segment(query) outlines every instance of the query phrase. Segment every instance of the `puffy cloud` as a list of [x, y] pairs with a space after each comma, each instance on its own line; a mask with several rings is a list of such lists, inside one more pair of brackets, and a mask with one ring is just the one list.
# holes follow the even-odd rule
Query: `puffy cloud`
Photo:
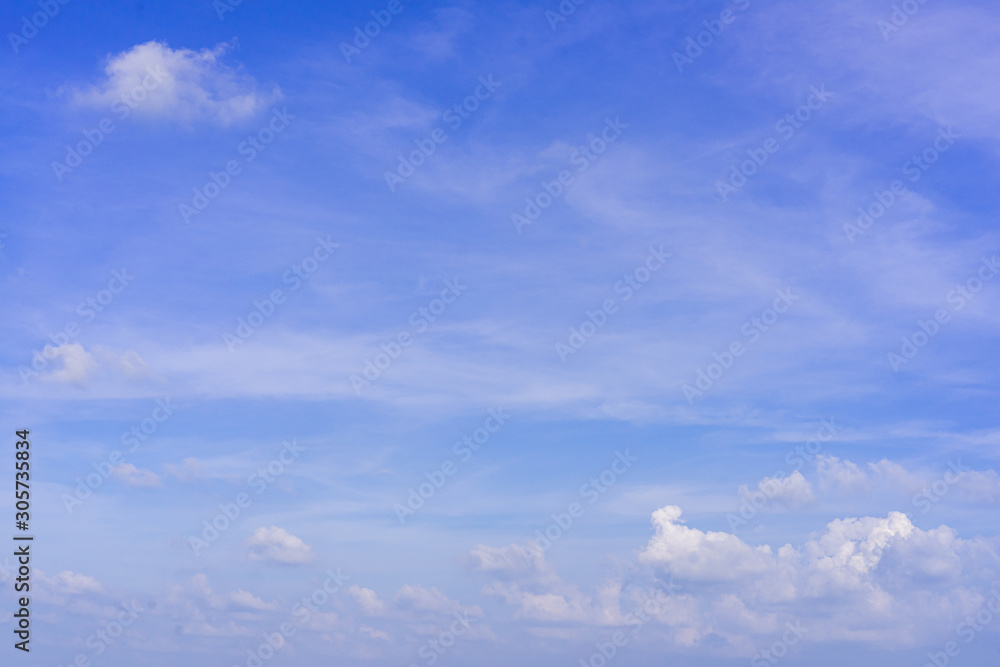
[[279, 97], [277, 89], [262, 94], [253, 78], [223, 63], [222, 58], [230, 47], [224, 43], [213, 48], [197, 51], [181, 48], [173, 49], [165, 43], [150, 41], [109, 57], [105, 70], [106, 78], [96, 86], [75, 93], [75, 101], [81, 105], [112, 108], [151, 118], [177, 120], [187, 123], [205, 120], [224, 125], [240, 122], [256, 114]]
[[251, 549], [250, 558], [254, 560], [262, 560], [267, 559], [286, 564], [301, 564], [311, 562], [314, 556], [312, 548], [301, 539], [276, 526], [257, 528], [246, 543]]
[[276, 603], [265, 603], [262, 599], [242, 589], [229, 593], [229, 600], [236, 606], [259, 611], [272, 611], [277, 609]]
[[351, 585], [347, 590], [351, 596], [359, 606], [363, 614], [367, 616], [383, 616], [386, 612], [386, 605], [383, 601], [379, 599], [377, 593], [373, 590], [355, 585]]
[[821, 454], [817, 458], [817, 467], [820, 483], [820, 488], [824, 490], [835, 489], [845, 492], [855, 493], [870, 490], [871, 484], [867, 474], [854, 463], [846, 460], [842, 460], [834, 456]]
[[80, 343], [68, 343], [57, 346], [46, 346], [43, 351], [44, 356], [55, 361], [61, 361], [63, 367], [54, 370], [41, 378], [54, 382], [81, 385], [88, 381], [91, 375], [97, 368], [97, 363], [91, 354], [87, 352]]
[[[732, 635], [751, 631], [755, 627], [771, 627], [800, 618], [816, 618], [811, 638], [888, 641], [903, 645], [953, 626], [977, 608], [968, 591], [988, 588], [990, 577], [997, 574], [1000, 563], [995, 545], [980, 539], [962, 540], [947, 526], [925, 531], [916, 527], [904, 513], [891, 512], [885, 517], [844, 518], [829, 522], [824, 532], [797, 549], [787, 544], [774, 550], [770, 545], [753, 546], [731, 534], [697, 530], [683, 525], [679, 507], [667, 506], [652, 514], [656, 533], [639, 556], [640, 562], [670, 573], [698, 603], [699, 616], [720, 620], [719, 610], [725, 610], [731, 622], [726, 631]], [[700, 631], [721, 632], [723, 626], [707, 624]]]
[[113, 476], [118, 480], [127, 485], [139, 487], [154, 487], [161, 486], [161, 480], [159, 476], [152, 471], [138, 468], [134, 465], [129, 463], [124, 463], [115, 467], [112, 472]]
[[[766, 507], [771, 504], [786, 507], [790, 509], [797, 509], [811, 504], [815, 501], [812, 486], [799, 471], [794, 471], [791, 475], [782, 478], [774, 477], [765, 477], [757, 485], [757, 493], [762, 493], [770, 502]], [[752, 503], [752, 493], [746, 485], [740, 487], [739, 494], [741, 498]]]
[[101, 585], [94, 577], [65, 570], [52, 577], [47, 577], [42, 570], [36, 570], [36, 576], [50, 592], [63, 595], [80, 595], [88, 593], [102, 593], [103, 589]]
[[701, 581], [718, 581], [731, 580], [748, 575], [759, 575], [774, 566], [775, 558], [770, 546], [751, 547], [733, 534], [718, 532], [703, 532], [683, 525], [681, 507], [667, 506], [653, 512], [652, 521], [656, 529], [656, 534], [639, 557], [641, 562], [669, 564], [674, 574], [685, 579]]
[[[630, 567], [628, 576], [610, 578], [591, 596], [566, 583], [548, 566], [542, 553], [516, 545], [504, 547], [477, 546], [465, 557], [473, 570], [492, 579], [482, 592], [498, 597], [515, 609], [514, 616], [532, 622], [561, 623], [557, 636], [567, 639], [593, 636], [585, 628], [596, 625], [626, 626], [635, 623], [635, 609], [643, 609], [652, 635], [666, 643], [733, 657], [755, 652], [761, 641], [784, 631], [790, 622], [807, 628], [806, 641], [874, 642], [884, 646], [910, 646], [946, 639], [960, 621], [980, 608], [1000, 570], [997, 544], [981, 539], [963, 540], [948, 526], [922, 531], [902, 512], [889, 512], [885, 517], [848, 517], [834, 520], [799, 547], [749, 544], [733, 534], [701, 530], [684, 524], [680, 507], [666, 506], [652, 513], [655, 533], [638, 556], [640, 567]], [[531, 630], [540, 636], [553, 637], [549, 625]]]

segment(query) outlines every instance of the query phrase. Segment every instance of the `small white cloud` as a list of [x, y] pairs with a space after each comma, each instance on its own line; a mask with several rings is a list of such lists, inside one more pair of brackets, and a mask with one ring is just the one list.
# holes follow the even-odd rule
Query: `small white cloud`
[[62, 362], [62, 368], [57, 369], [47, 375], [43, 375], [42, 379], [60, 383], [82, 385], [88, 381], [98, 366], [92, 355], [86, 351], [80, 343], [68, 343], [57, 346], [46, 346], [43, 350], [43, 356], [54, 361], [58, 360]]
[[125, 484], [130, 486], [141, 487], [154, 487], [161, 486], [161, 479], [157, 474], [149, 470], [138, 468], [134, 465], [129, 463], [124, 463], [115, 467], [112, 473], [115, 478]]
[[80, 595], [86, 593], [99, 593], [103, 592], [102, 586], [94, 577], [80, 574], [65, 570], [51, 578], [47, 577], [42, 570], [37, 570], [36, 575], [52, 592], [67, 595]]
[[276, 603], [265, 603], [262, 599], [243, 589], [238, 590], [230, 593], [229, 598], [231, 602], [240, 607], [262, 611], [272, 611], [277, 609]]
[[[782, 478], [772, 477], [765, 477], [757, 484], [757, 493], [764, 495], [769, 500], [764, 505], [765, 509], [771, 503], [791, 509], [797, 509], [809, 505], [815, 501], [812, 486], [799, 471], [794, 471], [791, 475]], [[740, 487], [739, 494], [741, 498], [756, 505], [753, 501], [755, 494], [744, 485]]]
[[386, 606], [384, 602], [379, 599], [375, 591], [371, 589], [361, 587], [356, 585], [353, 585], [348, 588], [348, 592], [354, 599], [361, 608], [363, 614], [367, 616], [383, 616], [386, 610]]
[[246, 543], [251, 549], [250, 558], [254, 560], [270, 559], [280, 563], [289, 564], [299, 564], [311, 562], [314, 556], [312, 548], [301, 539], [276, 526], [257, 528]]
[[108, 107], [147, 117], [185, 122], [204, 120], [226, 125], [242, 121], [256, 114], [281, 96], [277, 90], [264, 94], [260, 92], [253, 78], [223, 63], [221, 59], [231, 46], [224, 43], [213, 48], [196, 51], [182, 48], [172, 49], [165, 43], [150, 41], [109, 57], [105, 69], [106, 79], [88, 90], [76, 92], [75, 101], [79, 104], [104, 108]]

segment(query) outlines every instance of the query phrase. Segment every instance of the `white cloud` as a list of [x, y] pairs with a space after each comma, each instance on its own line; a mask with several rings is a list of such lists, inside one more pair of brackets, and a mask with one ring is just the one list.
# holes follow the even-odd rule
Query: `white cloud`
[[250, 558], [254, 560], [270, 559], [280, 563], [289, 564], [301, 564], [311, 562], [314, 556], [312, 548], [299, 538], [276, 526], [257, 528], [248, 540], [247, 545], [251, 547]]
[[80, 385], [85, 384], [98, 366], [91, 354], [87, 352], [80, 343], [68, 343], [56, 347], [47, 345], [43, 350], [43, 356], [54, 361], [58, 360], [62, 362], [62, 368], [56, 369], [41, 378], [55, 382]]
[[[643, 605], [654, 629], [647, 631], [665, 643], [738, 658], [757, 651], [761, 641], [784, 631], [788, 623], [800, 623], [807, 630], [806, 641], [875, 642], [883, 646], [913, 646], [946, 639], [964, 618], [980, 609], [1000, 568], [997, 545], [982, 539], [963, 540], [948, 526], [923, 531], [898, 511], [884, 517], [837, 518], [800, 547], [749, 544], [733, 534], [700, 530], [682, 524], [680, 507], [668, 506], [653, 512], [654, 536], [639, 554], [641, 568], [631, 567], [626, 578], [610, 577], [591, 597], [562, 581], [547, 565], [542, 554], [532, 554], [517, 544], [502, 548], [478, 546], [466, 557], [473, 569], [494, 579], [482, 590], [512, 605], [516, 619], [564, 624], [554, 630], [548, 625], [530, 630], [538, 636], [584, 639], [593, 635], [590, 625], [628, 626], [631, 612]], [[659, 594], [649, 579], [675, 584], [666, 596]]]
[[50, 578], [41, 570], [36, 570], [36, 576], [52, 593], [67, 595], [79, 595], [87, 593], [103, 593], [103, 588], [94, 577], [73, 572], [69, 570], [65, 570]]
[[196, 51], [182, 48], [172, 49], [165, 43], [150, 41], [109, 57], [105, 69], [106, 79], [88, 90], [76, 92], [75, 101], [82, 105], [123, 109], [140, 116], [185, 122], [209, 121], [224, 125], [240, 122], [255, 115], [279, 97], [277, 90], [262, 94], [253, 78], [224, 64], [221, 59], [231, 46], [224, 43], [213, 48]]
[[734, 535], [720, 532], [705, 532], [682, 525], [681, 508], [674, 506], [667, 506], [653, 512], [652, 521], [656, 529], [656, 535], [640, 555], [640, 562], [670, 564], [673, 574], [690, 580], [705, 581], [724, 581], [763, 573], [774, 564], [774, 556], [769, 546], [752, 547]]
[[[760, 622], [770, 617], [774, 623], [801, 618], [816, 618], [812, 639], [875, 640], [906, 645], [953, 626], [978, 606], [972, 591], [988, 588], [990, 575], [1000, 564], [995, 546], [980, 539], [962, 540], [947, 526], [925, 531], [915, 527], [904, 513], [890, 512], [887, 516], [837, 519], [827, 524], [825, 531], [799, 548], [787, 544], [774, 550], [770, 545], [751, 546], [732, 534], [700, 531], [680, 524], [681, 509], [670, 505], [652, 514], [656, 533], [638, 559], [657, 570], [665, 570], [690, 592], [703, 613], [722, 604], [734, 618], [750, 613]], [[731, 627], [730, 632], [748, 632], [753, 622]]]
[[[801, 508], [814, 502], [815, 498], [813, 494], [812, 486], [799, 471], [795, 471], [790, 475], [782, 478], [772, 477], [765, 477], [757, 484], [757, 492], [763, 494], [771, 502], [764, 505], [765, 508], [773, 504], [793, 509]], [[741, 498], [752, 503], [752, 493], [746, 485], [740, 487], [739, 494]]]
[[476, 546], [466, 558], [474, 570], [492, 575], [498, 579], [483, 587], [483, 593], [501, 598], [509, 604], [515, 605], [520, 608], [516, 615], [523, 618], [550, 621], [599, 622], [605, 615], [600, 606], [573, 586], [567, 584], [547, 565], [542, 552], [527, 549], [517, 544], [499, 548], [483, 545]]
[[377, 593], [373, 590], [355, 585], [348, 587], [348, 592], [361, 608], [363, 614], [367, 616], [383, 616], [386, 612], [386, 606], [384, 602], [378, 598]]
[[840, 459], [831, 455], [820, 454], [817, 458], [817, 467], [820, 483], [820, 488], [824, 490], [835, 489], [845, 492], [854, 493], [867, 491], [872, 486], [865, 472], [852, 462]]
[[129, 463], [124, 463], [117, 466], [113, 469], [113, 475], [116, 479], [129, 486], [144, 487], [154, 487], [161, 486], [161, 479], [157, 474], [149, 470], [138, 468], [134, 465]]
[[272, 611], [277, 609], [277, 605], [274, 602], [270, 603], [265, 603], [262, 599], [242, 589], [229, 593], [229, 598], [231, 602], [240, 607], [261, 611]]
[[[84, 386], [100, 374], [123, 377], [132, 380], [147, 378], [152, 376], [151, 370], [139, 354], [132, 350], [120, 351], [98, 346], [92, 347], [92, 352], [88, 352], [80, 343], [69, 343], [56, 346], [44, 346], [41, 356], [54, 363], [53, 370], [40, 374], [40, 379], [57, 383]], [[61, 362], [61, 369], [56, 367]]]

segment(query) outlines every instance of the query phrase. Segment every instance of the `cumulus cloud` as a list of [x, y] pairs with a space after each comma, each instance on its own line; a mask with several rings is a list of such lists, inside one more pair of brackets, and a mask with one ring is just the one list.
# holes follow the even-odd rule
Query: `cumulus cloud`
[[[795, 471], [790, 475], [783, 477], [765, 477], [757, 485], [756, 493], [764, 495], [770, 501], [763, 506], [770, 507], [778, 506], [795, 509], [809, 505], [815, 501], [812, 486], [799, 471]], [[754, 494], [746, 485], [740, 487], [739, 494], [741, 498], [752, 503]]]
[[301, 539], [276, 526], [257, 528], [247, 542], [250, 549], [250, 558], [254, 560], [271, 560], [285, 564], [301, 564], [311, 562], [314, 556], [312, 548]]
[[352, 585], [347, 589], [349, 593], [361, 609], [362, 613], [367, 616], [383, 616], [386, 612], [386, 605], [383, 601], [379, 599], [377, 593], [371, 589], [361, 587], [356, 585]]
[[76, 92], [74, 99], [78, 104], [124, 111], [149, 118], [175, 120], [183, 122], [206, 121], [227, 125], [240, 122], [257, 114], [280, 96], [277, 90], [261, 92], [253, 78], [237, 69], [224, 64], [221, 60], [231, 46], [224, 43], [212, 49], [192, 50], [183, 48], [173, 49], [164, 42], [150, 41], [109, 57], [105, 69], [105, 78], [95, 86]]
[[80, 343], [69, 343], [57, 346], [46, 346], [43, 350], [43, 356], [55, 362], [61, 362], [62, 366], [43, 376], [42, 379], [60, 383], [82, 385], [86, 383], [97, 367], [97, 363], [91, 354], [87, 352]]
[[265, 603], [262, 599], [242, 589], [229, 593], [229, 600], [238, 607], [260, 611], [273, 611], [277, 609], [277, 604], [273, 602], [271, 603]]
[[103, 592], [102, 586], [94, 577], [65, 570], [52, 577], [47, 577], [42, 570], [36, 570], [36, 576], [51, 593], [66, 595], [81, 595], [87, 593], [99, 593]]
[[698, 530], [682, 524], [680, 507], [668, 506], [653, 513], [655, 534], [639, 557], [640, 562], [667, 573], [689, 588], [703, 616], [716, 618], [720, 604], [729, 610], [734, 620], [730, 633], [749, 632], [753, 626], [769, 627], [798, 618], [818, 618], [811, 638], [889, 641], [893, 643], [912, 643], [923, 634], [954, 626], [964, 615], [976, 610], [977, 599], [969, 590], [986, 590], [1000, 563], [995, 545], [981, 539], [962, 540], [947, 526], [925, 531], [916, 527], [904, 513], [891, 512], [885, 517], [844, 518], [829, 522], [823, 532], [797, 549], [789, 544], [773, 549], [770, 545], [752, 546], [732, 534]]
[[470, 551], [466, 559], [472, 570], [494, 576], [495, 581], [483, 587], [483, 593], [497, 597], [519, 608], [516, 616], [529, 619], [555, 621], [599, 622], [604, 615], [601, 605], [589, 596], [583, 594], [575, 587], [564, 582], [549, 566], [545, 560], [544, 553], [517, 544], [499, 548], [480, 544]]
[[115, 467], [112, 472], [113, 476], [118, 480], [127, 485], [138, 487], [154, 487], [161, 486], [161, 479], [157, 474], [149, 470], [138, 468], [134, 465], [129, 463], [124, 463]]
[[516, 545], [504, 547], [476, 546], [465, 558], [473, 570], [492, 579], [482, 590], [514, 607], [514, 617], [544, 624], [531, 630], [538, 636], [584, 639], [594, 636], [589, 626], [627, 626], [635, 622], [634, 610], [643, 608], [647, 633], [662, 643], [732, 658], [755, 653], [761, 642], [785, 631], [790, 623], [806, 629], [805, 641], [840, 641], [876, 643], [882, 646], [916, 646], [931, 641], [946, 641], [958, 623], [981, 608], [1000, 574], [999, 544], [981, 538], [962, 540], [951, 527], [921, 530], [902, 512], [889, 512], [886, 516], [836, 518], [798, 547], [749, 544], [734, 534], [701, 530], [684, 524], [680, 507], [666, 506], [652, 513], [654, 534], [626, 575], [611, 576], [589, 596], [563, 581], [547, 564], [542, 553]]
[[820, 483], [820, 487], [824, 490], [834, 489], [850, 493], [864, 492], [870, 489], [870, 481], [866, 473], [853, 462], [840, 459], [831, 455], [821, 455], [817, 456], [817, 467]]

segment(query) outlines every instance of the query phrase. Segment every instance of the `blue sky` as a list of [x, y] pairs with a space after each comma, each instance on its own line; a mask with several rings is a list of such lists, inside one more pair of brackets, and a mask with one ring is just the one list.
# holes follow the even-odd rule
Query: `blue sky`
[[[0, 413], [13, 446], [15, 429], [31, 429], [34, 549], [33, 646], [24, 664], [177, 665], [506, 665], [633, 665], [922, 664], [942, 654], [953, 664], [993, 664], [1000, 649], [1000, 552], [997, 400], [998, 249], [997, 9], [991, 2], [779, 2], [297, 3], [69, 3], [9, 2], [2, 13], [0, 290]], [[1, 599], [8, 631], [16, 601], [8, 578]], [[13, 474], [3, 474], [0, 495], [13, 497]]]

